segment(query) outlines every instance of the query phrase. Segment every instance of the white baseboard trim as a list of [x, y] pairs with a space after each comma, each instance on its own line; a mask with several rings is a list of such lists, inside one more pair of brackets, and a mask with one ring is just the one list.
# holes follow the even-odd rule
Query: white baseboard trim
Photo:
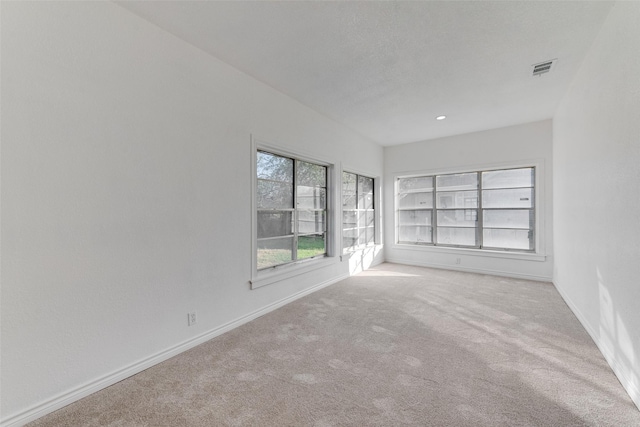
[[627, 377], [620, 363], [615, 357], [615, 351], [606, 346], [600, 339], [594, 328], [588, 322], [583, 314], [563, 290], [554, 282], [554, 286], [561, 296], [567, 305], [572, 311], [590, 336], [602, 354], [623, 387], [628, 394], [635, 405], [640, 411], [640, 390], [632, 380]]
[[520, 279], [547, 282], [552, 282], [552, 277], [527, 274], [522, 274], [499, 270], [495, 270], [463, 267], [459, 265], [454, 265], [433, 263], [429, 262], [408, 260], [399, 258], [387, 258], [385, 262], [408, 265], [450, 270], [492, 275]]
[[34, 405], [27, 409], [0, 420], [0, 427], [19, 427], [81, 399], [89, 395], [114, 384], [192, 348], [268, 313], [298, 299], [349, 277], [349, 274], [343, 274], [268, 305], [262, 308], [217, 327], [197, 336], [106, 375]]

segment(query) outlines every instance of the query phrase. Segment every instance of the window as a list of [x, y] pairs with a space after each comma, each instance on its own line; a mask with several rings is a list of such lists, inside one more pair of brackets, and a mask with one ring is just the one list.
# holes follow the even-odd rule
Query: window
[[534, 227], [535, 219], [534, 189], [535, 175], [535, 167], [400, 178], [397, 181], [397, 243], [478, 248], [484, 249], [535, 251]]
[[374, 179], [348, 172], [343, 172], [342, 184], [343, 224], [343, 249], [347, 250], [356, 248], [362, 246], [375, 243], [375, 222], [374, 199]]
[[482, 172], [482, 218], [483, 228], [482, 239], [484, 247], [529, 250], [534, 250], [534, 225], [535, 221], [534, 208], [534, 177], [535, 172], [534, 168], [517, 169]]
[[327, 167], [322, 165], [283, 156], [264, 151], [258, 151], [256, 168], [257, 184], [256, 200], [257, 212], [257, 266], [258, 270], [312, 258], [325, 256], [327, 252]]

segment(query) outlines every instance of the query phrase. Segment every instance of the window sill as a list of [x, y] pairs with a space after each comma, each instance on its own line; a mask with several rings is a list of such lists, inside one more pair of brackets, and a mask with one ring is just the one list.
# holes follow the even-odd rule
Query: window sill
[[322, 258], [305, 260], [294, 263], [287, 264], [271, 268], [257, 272], [250, 281], [251, 289], [255, 289], [313, 271], [333, 264], [337, 262], [336, 257], [330, 257], [326, 256]]
[[507, 259], [511, 259], [541, 262], [546, 261], [546, 255], [539, 253], [514, 252], [480, 249], [458, 248], [450, 247], [418, 245], [402, 244], [395, 244], [392, 249], [424, 252], [443, 253], [484, 257], [489, 257]]

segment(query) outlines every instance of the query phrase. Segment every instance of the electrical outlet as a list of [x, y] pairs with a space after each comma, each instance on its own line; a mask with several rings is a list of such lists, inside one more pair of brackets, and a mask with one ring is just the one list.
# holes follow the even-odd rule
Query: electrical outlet
[[188, 326], [190, 326], [194, 325], [197, 321], [196, 312], [194, 311], [195, 312], [188, 313]]
[[456, 263], [457, 265], [461, 264], [461, 258], [456, 258]]

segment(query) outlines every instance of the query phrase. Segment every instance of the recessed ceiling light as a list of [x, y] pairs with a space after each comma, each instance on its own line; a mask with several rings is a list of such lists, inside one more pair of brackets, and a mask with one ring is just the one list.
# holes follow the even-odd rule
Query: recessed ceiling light
[[436, 117], [436, 120], [442, 120], [446, 119], [446, 116], [444, 115], [440, 115]]

